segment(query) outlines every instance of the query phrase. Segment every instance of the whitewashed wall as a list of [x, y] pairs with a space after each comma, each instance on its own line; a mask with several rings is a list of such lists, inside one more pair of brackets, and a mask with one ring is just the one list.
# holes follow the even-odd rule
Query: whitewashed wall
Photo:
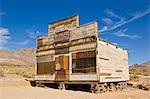
[[104, 40], [99, 40], [101, 41], [98, 41], [98, 47], [97, 64], [97, 74], [98, 72], [100, 82], [105, 82], [120, 81], [124, 81], [129, 80], [129, 73], [128, 69], [129, 71], [128, 64], [128, 55], [127, 51], [116, 46], [112, 44], [102, 41]]

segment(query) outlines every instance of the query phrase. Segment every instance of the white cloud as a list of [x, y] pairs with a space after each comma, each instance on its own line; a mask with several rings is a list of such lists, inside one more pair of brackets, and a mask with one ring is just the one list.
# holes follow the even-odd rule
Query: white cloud
[[23, 41], [17, 44], [23, 45], [25, 45], [29, 44], [30, 40], [27, 40]]
[[126, 33], [127, 31], [127, 29], [121, 29], [116, 32], [112, 34], [118, 37], [124, 37], [132, 39], [139, 39], [143, 37], [136, 35], [130, 35]]
[[102, 19], [106, 24], [110, 25], [114, 22], [109, 18], [102, 18]]
[[37, 35], [40, 35], [40, 32], [38, 31], [34, 32], [36, 33], [32, 32], [28, 32], [29, 37], [32, 38], [36, 38]]
[[[133, 17], [127, 20], [124, 18], [117, 15], [111, 11], [106, 11], [106, 13], [108, 13], [112, 16], [117, 18], [121, 20], [117, 22], [116, 21], [114, 25], [110, 26], [105, 26], [100, 30], [98, 31], [100, 32], [104, 32], [113, 30], [119, 27], [131, 22], [140, 18], [150, 13], [150, 9], [146, 10], [142, 12], [139, 12], [132, 15]], [[105, 29], [104, 30], [104, 28], [105, 28]]]
[[23, 46], [24, 45], [28, 45], [30, 42], [30, 40], [26, 39], [28, 40], [21, 41], [15, 42], [17, 41], [11, 42], [13, 45], [19, 45]]
[[29, 37], [32, 38], [36, 38], [36, 35], [32, 32], [28, 32]]
[[104, 12], [109, 16], [117, 18], [122, 18], [120, 16], [115, 13], [111, 10], [108, 10], [108, 9]]
[[100, 33], [108, 30], [108, 26], [104, 26], [101, 30], [99, 30]]
[[0, 28], [0, 49], [3, 49], [7, 43], [10, 38], [9, 34], [9, 30], [7, 28], [1, 27]]

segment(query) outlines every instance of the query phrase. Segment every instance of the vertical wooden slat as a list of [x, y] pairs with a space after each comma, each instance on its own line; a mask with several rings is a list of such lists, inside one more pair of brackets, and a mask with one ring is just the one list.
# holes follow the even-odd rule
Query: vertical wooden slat
[[69, 57], [64, 55], [64, 62], [63, 66], [64, 64], [64, 69], [67, 70], [69, 69]]
[[64, 66], [66, 78], [66, 80], [69, 80], [69, 56], [65, 56], [64, 54]]
[[63, 65], [64, 63], [63, 59], [64, 61], [63, 56], [59, 56], [59, 60], [61, 69], [65, 68], [64, 67]]
[[66, 76], [66, 80], [69, 80], [69, 70], [65, 70], [66, 74], [65, 72]]

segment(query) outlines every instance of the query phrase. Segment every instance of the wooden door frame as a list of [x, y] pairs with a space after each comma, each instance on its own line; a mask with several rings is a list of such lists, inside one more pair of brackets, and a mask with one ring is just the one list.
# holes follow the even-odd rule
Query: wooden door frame
[[[63, 58], [62, 63], [63, 66], [60, 66], [60, 71], [61, 69], [65, 70], [65, 79], [63, 80], [69, 80], [70, 78], [69, 74], [70, 76], [70, 56], [67, 52], [67, 54], [64, 54], [56, 55], [55, 58], [58, 57], [63, 57], [62, 60]], [[68, 65], [66, 69], [65, 66], [66, 61], [65, 63], [66, 59], [65, 58], [67, 57], [67, 63], [68, 61], [67, 65]], [[58, 62], [60, 63], [60, 61]], [[60, 65], [61, 65], [62, 64], [60, 64]], [[63, 67], [63, 68], [62, 69], [62, 67]], [[59, 70], [58, 69], [58, 71], [59, 71]]]

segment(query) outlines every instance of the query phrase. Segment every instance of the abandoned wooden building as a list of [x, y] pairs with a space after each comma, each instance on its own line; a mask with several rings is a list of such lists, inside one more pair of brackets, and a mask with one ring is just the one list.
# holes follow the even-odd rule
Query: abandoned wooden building
[[129, 79], [128, 58], [128, 54], [126, 50], [119, 47], [113, 44], [100, 38], [99, 39], [98, 33], [99, 35], [98, 28], [98, 22], [96, 21], [85, 24], [80, 25], [79, 22], [79, 17], [78, 15], [74, 15], [54, 22], [48, 23], [48, 33], [44, 35], [40, 36], [37, 36], [36, 40], [37, 44], [37, 58], [36, 75], [35, 80], [37, 84], [54, 83], [58, 83], [59, 85], [59, 89], [65, 89], [65, 85], [70, 84], [87, 84], [91, 85], [91, 91], [96, 93], [103, 92], [110, 90], [118, 89], [122, 89], [125, 87], [126, 83]]

